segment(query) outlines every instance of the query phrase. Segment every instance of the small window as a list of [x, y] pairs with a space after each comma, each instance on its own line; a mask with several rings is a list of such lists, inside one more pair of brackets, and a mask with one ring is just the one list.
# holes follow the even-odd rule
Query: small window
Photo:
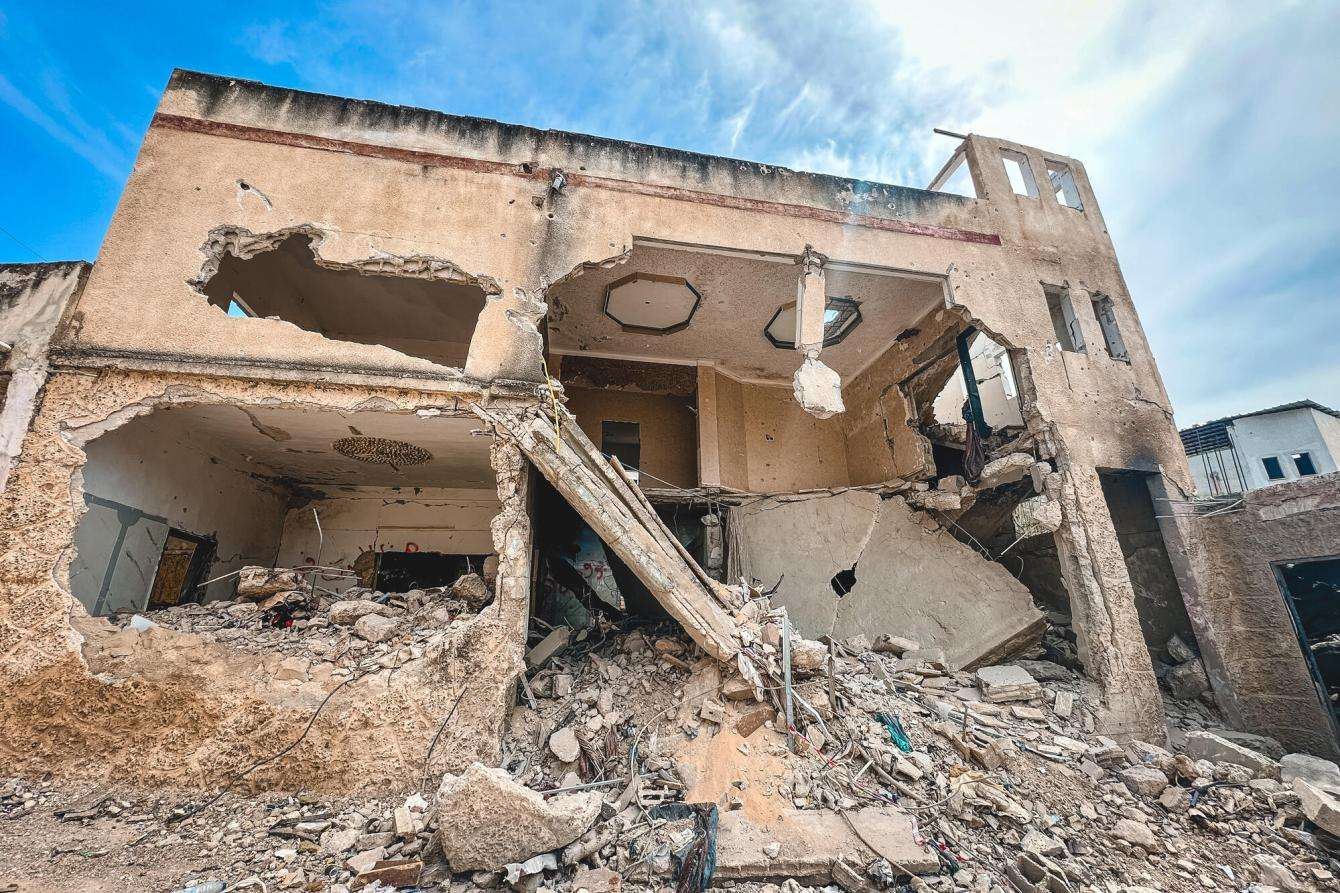
[[604, 421], [602, 425], [602, 451], [607, 455], [618, 458], [621, 465], [636, 478], [637, 470], [640, 466], [640, 424], [636, 422]]
[[1103, 334], [1108, 354], [1114, 359], [1125, 362], [1129, 362], [1129, 357], [1116, 320], [1114, 304], [1111, 298], [1105, 295], [1097, 295], [1092, 298], [1093, 312]]
[[1086, 352], [1086, 347], [1084, 337], [1074, 312], [1068, 292], [1060, 288], [1044, 286], [1044, 289], [1057, 343], [1062, 350], [1074, 352]]
[[1285, 476], [1280, 460], [1276, 457], [1271, 456], [1262, 458], [1262, 462], [1269, 480], [1283, 480]]
[[1083, 210], [1078, 190], [1072, 173], [1068, 166], [1058, 162], [1047, 161], [1046, 165], [1051, 186], [1058, 203], [1077, 210]]
[[235, 294], [230, 298], [226, 312], [229, 317], [242, 318], [249, 318], [257, 316], [246, 304], [240, 297]]
[[[838, 344], [862, 321], [860, 302], [850, 297], [830, 297], [826, 301], [824, 316], [824, 335], [823, 346], [828, 347]], [[797, 307], [795, 302], [790, 302], [777, 309], [765, 330], [765, 335], [774, 346], [781, 349], [795, 349], [797, 317]]]
[[1300, 452], [1302, 453], [1292, 454], [1291, 458], [1300, 477], [1315, 475], [1317, 471], [1309, 452]]
[[1026, 155], [1009, 150], [1001, 150], [1002, 161], [1011, 186], [1015, 194], [1032, 198], [1037, 198], [1039, 194], [1036, 182]]

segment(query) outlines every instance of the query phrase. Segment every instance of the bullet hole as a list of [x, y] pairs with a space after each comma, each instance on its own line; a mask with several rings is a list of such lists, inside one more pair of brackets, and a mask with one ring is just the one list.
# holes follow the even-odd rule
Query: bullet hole
[[853, 564], [851, 568], [840, 571], [831, 578], [830, 583], [838, 598], [842, 598], [852, 590], [856, 584], [857, 580], [855, 570], [857, 565]]
[[251, 190], [252, 187], [245, 181], [238, 181], [238, 184], [241, 189], [245, 191]]
[[555, 215], [551, 212], [547, 214], [548, 219], [554, 219]]

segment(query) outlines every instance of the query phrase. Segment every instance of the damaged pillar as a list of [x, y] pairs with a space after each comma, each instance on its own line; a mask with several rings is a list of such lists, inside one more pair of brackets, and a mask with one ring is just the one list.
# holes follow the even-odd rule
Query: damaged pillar
[[801, 269], [797, 294], [795, 348], [803, 353], [804, 358], [793, 379], [794, 397], [805, 411], [819, 418], [827, 418], [846, 411], [842, 401], [840, 376], [818, 359], [824, 343], [827, 302], [825, 265], [827, 258], [806, 244], [800, 263]]
[[1063, 468], [1064, 475], [1059, 494], [1063, 521], [1055, 535], [1064, 581], [1070, 596], [1073, 627], [1076, 632], [1079, 654], [1087, 675], [1099, 684], [1101, 691], [1098, 720], [1101, 731], [1118, 739], [1138, 739], [1161, 745], [1167, 740], [1162, 701], [1137, 614], [1134, 592], [1096, 468], [1068, 463]]

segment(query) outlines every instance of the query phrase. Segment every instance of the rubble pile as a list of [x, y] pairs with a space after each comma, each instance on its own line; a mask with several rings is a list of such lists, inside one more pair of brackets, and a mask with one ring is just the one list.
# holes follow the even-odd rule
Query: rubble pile
[[[238, 584], [238, 599], [184, 604], [137, 614], [110, 615], [107, 619], [121, 627], [142, 630], [156, 626], [195, 635], [242, 652], [285, 655], [334, 663], [345, 668], [356, 668], [407, 648], [419, 653], [473, 617], [492, 600], [492, 590], [479, 574], [466, 574], [450, 586], [410, 590], [404, 593], [385, 593], [355, 586], [338, 593], [294, 578], [281, 578], [286, 585], [302, 584], [300, 588], [272, 592], [263, 586]], [[271, 575], [293, 574], [297, 572], [281, 569]]]
[[[757, 594], [739, 610], [741, 650], [731, 662], [710, 659], [671, 622], [597, 619], [588, 629], [540, 628], [507, 728], [501, 767], [474, 764], [459, 774], [425, 775], [420, 793], [390, 801], [238, 794], [163, 796], [110, 791], [72, 801], [65, 791], [13, 781], [0, 789], [0, 817], [19, 833], [0, 846], [0, 884], [22, 856], [56, 877], [77, 877], [78, 864], [100, 861], [106, 876], [155, 864], [181, 886], [218, 880], [216, 889], [407, 890], [621, 891], [740, 886], [754, 893], [817, 887], [860, 893], [889, 889], [951, 893], [1335, 889], [1340, 849], [1340, 767], [1315, 757], [1285, 753], [1271, 739], [1226, 731], [1203, 701], [1169, 701], [1171, 742], [1118, 742], [1097, 733], [1094, 688], [1076, 672], [1047, 658], [1047, 643], [1011, 663], [955, 672], [910, 638], [807, 640]], [[401, 638], [439, 629], [474, 604], [449, 591], [392, 596], [350, 592], [316, 599], [283, 630], [237, 603], [157, 611], [152, 620], [206, 634], [280, 638], [273, 647], [380, 647], [357, 628], [371, 618], [392, 622]], [[72, 825], [90, 829], [77, 853], [61, 842]]]

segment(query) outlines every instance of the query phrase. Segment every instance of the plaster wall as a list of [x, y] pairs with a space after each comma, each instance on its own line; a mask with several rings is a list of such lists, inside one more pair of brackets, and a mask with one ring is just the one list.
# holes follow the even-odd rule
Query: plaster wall
[[739, 490], [750, 490], [748, 455], [746, 446], [744, 401], [745, 385], [730, 376], [714, 371], [716, 390], [717, 447], [720, 470], [720, 483], [724, 486]]
[[692, 488], [698, 485], [697, 452], [697, 429], [692, 397], [573, 387], [567, 387], [568, 409], [575, 414], [584, 433], [598, 448], [602, 442], [602, 424], [606, 421], [637, 422], [640, 427], [640, 452], [643, 470], [649, 476], [641, 480], [642, 486], [650, 488], [671, 486]]
[[[493, 552], [490, 523], [502, 508], [494, 490], [427, 488], [340, 487], [286, 513], [278, 546], [277, 565], [290, 566], [319, 563], [324, 566], [352, 569], [361, 554], [371, 551], [404, 551], [412, 541], [420, 551], [456, 555], [479, 555]], [[357, 584], [345, 577], [331, 576], [320, 581], [325, 588], [341, 591]], [[312, 512], [320, 513], [320, 533]]]
[[1324, 413], [1314, 412], [1314, 419], [1321, 434], [1322, 440], [1326, 447], [1329, 458], [1333, 464], [1340, 460], [1340, 418]]
[[[103, 612], [141, 610], [145, 605], [168, 528], [217, 539], [216, 559], [206, 579], [249, 565], [273, 564], [289, 495], [286, 489], [240, 471], [194, 448], [146, 434], [134, 422], [90, 443], [83, 472], [83, 493], [90, 495], [88, 520], [75, 533], [76, 556], [71, 568], [71, 589], [90, 612], [101, 600]], [[119, 513], [117, 506], [132, 508], [150, 519], [126, 518], [134, 523], [119, 554], [114, 556], [120, 526], [108, 522]], [[213, 582], [206, 590], [206, 599], [231, 598], [234, 580]], [[104, 577], [112, 557], [116, 558], [115, 576], [104, 589]]]
[[1230, 429], [1231, 437], [1242, 459], [1251, 489], [1276, 485], [1282, 482], [1269, 480], [1262, 460], [1267, 457], [1278, 457], [1286, 481], [1299, 480], [1299, 475], [1291, 456], [1296, 453], [1309, 452], [1318, 474], [1325, 474], [1337, 470], [1336, 460], [1319, 425], [1320, 417], [1330, 418], [1307, 407], [1284, 411], [1235, 419]]
[[1277, 562], [1340, 555], [1340, 475], [1334, 474], [1274, 485], [1247, 493], [1242, 510], [1218, 515], [1180, 515], [1160, 520], [1217, 701], [1234, 727], [1249, 731], [1265, 731], [1288, 748], [1336, 759], [1340, 751], [1326, 711], [1311, 678], [1286, 602], [1271, 565]]
[[69, 593], [70, 550], [52, 546], [71, 541], [83, 502], [79, 484], [88, 444], [150, 411], [180, 403], [358, 411], [451, 412], [458, 396], [398, 388], [365, 388], [110, 370], [52, 374], [0, 508], [0, 697], [0, 758], [17, 772], [32, 768], [106, 779], [116, 777], [210, 786], [274, 752], [275, 740], [297, 740], [319, 703], [332, 696], [300, 746], [248, 778], [259, 787], [383, 793], [415, 786], [425, 770], [422, 750], [460, 699], [452, 726], [444, 731], [431, 771], [462, 771], [473, 760], [495, 762], [500, 758], [501, 732], [523, 663], [529, 596], [530, 526], [527, 504], [528, 467], [515, 446], [494, 442], [492, 456], [501, 511], [491, 524], [493, 549], [501, 556], [495, 603], [422, 654], [394, 668], [361, 675], [332, 695], [345, 679], [331, 675], [329, 664], [290, 658], [287, 676], [277, 677], [281, 655], [249, 655], [193, 636], [159, 629], [140, 634], [91, 618]]
[[83, 262], [0, 265], [0, 339], [8, 348], [0, 373], [3, 377], [4, 396], [0, 403], [0, 493], [3, 489], [32, 419], [38, 396], [49, 371], [48, 348], [69, 303], [83, 286], [91, 266]]
[[[834, 496], [787, 502], [764, 500], [736, 510], [742, 514], [749, 573], [768, 587], [782, 579], [773, 603], [783, 604], [806, 637], [890, 634], [912, 638], [928, 649], [942, 649], [950, 666], [958, 668], [1001, 653], [1002, 646], [1040, 634], [1042, 619], [1027, 590], [1001, 565], [987, 560], [932, 523], [931, 530], [919, 523], [901, 497], [884, 499], [872, 492], [848, 491]], [[838, 571], [855, 568], [855, 588], [840, 598], [829, 581]]]
[[[963, 147], [979, 199], [855, 181], [651, 147], [334, 98], [179, 72], [169, 85], [113, 220], [97, 267], [77, 306], [78, 323], [61, 342], [61, 362], [212, 371], [263, 379], [319, 377], [329, 382], [392, 384], [453, 393], [488, 379], [540, 380], [539, 297], [550, 282], [627, 255], [635, 238], [795, 257], [808, 245], [832, 259], [944, 278], [946, 302], [1020, 356], [1028, 422], [1066, 479], [1060, 550], [1079, 625], [1089, 624], [1086, 663], [1110, 700], [1115, 730], [1160, 735], [1158, 697], [1133, 606], [1133, 593], [1095, 468], [1159, 470], [1184, 494], [1191, 485], [1166, 396], [1081, 162], [989, 137], [970, 136]], [[228, 319], [186, 284], [200, 275], [211, 233], [226, 224], [257, 234], [308, 226], [320, 236], [319, 254], [326, 263], [362, 263], [375, 259], [408, 268], [413, 257], [450, 264], [493, 289], [475, 331], [464, 373], [380, 347], [331, 342], [281, 322]], [[1069, 287], [1087, 343], [1100, 346], [1103, 336], [1085, 298], [1094, 292], [1110, 296], [1132, 362], [1055, 350], [1042, 284]], [[798, 424], [777, 425], [786, 440], [749, 441], [751, 409], [786, 402], [742, 388], [748, 483], [793, 487], [851, 480], [851, 462], [833, 461], [803, 481], [786, 471], [786, 446], [807, 443]], [[1004, 148], [1024, 155], [1040, 183], [1048, 161], [1070, 166], [1085, 210], [1062, 207], [1046, 190], [1036, 199], [1013, 195], [999, 153]], [[813, 461], [849, 448], [815, 428]], [[870, 382], [874, 395], [899, 379]]]

